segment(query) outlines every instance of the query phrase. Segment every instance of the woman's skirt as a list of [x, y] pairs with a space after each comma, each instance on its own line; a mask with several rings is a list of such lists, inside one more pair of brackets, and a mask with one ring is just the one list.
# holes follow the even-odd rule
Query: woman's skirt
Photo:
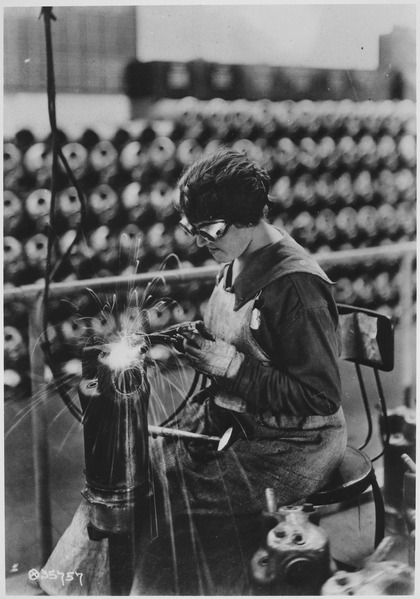
[[[278, 506], [302, 502], [309, 496], [324, 486], [343, 458], [346, 445], [346, 428], [342, 409], [330, 416], [312, 416], [287, 420], [282, 430], [277, 429], [277, 436], [265, 438], [237, 438], [228, 449], [218, 452], [210, 444], [159, 439], [151, 443], [151, 455], [158, 508], [158, 531], [154, 538], [142, 538], [131, 595], [242, 595], [248, 593], [248, 571], [251, 557], [261, 544], [260, 516], [265, 507], [265, 490], [273, 488]], [[110, 595], [107, 541], [89, 541], [86, 529], [89, 519], [88, 504], [83, 501], [70, 526], [58, 543], [44, 570], [83, 571], [83, 587], [75, 581], [63, 586], [56, 580], [42, 580], [39, 585], [46, 593], [54, 595]], [[219, 435], [229, 421], [221, 407], [216, 411], [205, 402], [196, 408], [195, 419], [197, 432]], [[184, 420], [179, 428], [188, 424]]]

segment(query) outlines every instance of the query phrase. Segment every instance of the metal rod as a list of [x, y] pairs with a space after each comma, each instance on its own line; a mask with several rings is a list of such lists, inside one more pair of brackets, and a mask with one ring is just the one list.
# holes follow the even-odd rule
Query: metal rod
[[355, 362], [355, 366], [360, 388], [364, 406], [365, 413], [367, 418], [368, 430], [364, 441], [362, 445], [357, 448], [360, 450], [364, 449], [368, 444], [371, 438], [373, 429], [372, 422], [372, 417], [368, 398], [365, 384], [360, 364], [356, 363]]
[[405, 453], [404, 452], [401, 456], [401, 457], [411, 473], [416, 473], [416, 465], [414, 461]]
[[47, 390], [44, 380], [44, 359], [40, 344], [42, 329], [42, 297], [40, 296], [29, 311], [29, 351], [31, 371], [32, 403], [36, 402], [36, 408], [31, 408], [32, 438], [35, 494], [35, 510], [37, 526], [37, 533], [40, 553], [39, 557], [44, 565], [52, 551], [52, 530], [49, 483], [49, 442], [48, 419], [45, 411]]
[[401, 282], [400, 293], [401, 315], [401, 324], [403, 344], [401, 350], [402, 382], [404, 397], [404, 404], [408, 407], [412, 407], [412, 394], [414, 375], [413, 359], [411, 345], [408, 340], [412, 334], [413, 320], [412, 298], [413, 292], [411, 274], [414, 255], [409, 252], [402, 257], [400, 268]]
[[[115, 286], [123, 286], [127, 284], [145, 284], [159, 277], [168, 282], [187, 282], [191, 280], [208, 280], [215, 276], [219, 270], [219, 266], [194, 267], [183, 269], [150, 272], [133, 275], [120, 275], [109, 277], [87, 279], [85, 280], [54, 283], [50, 284], [50, 297], [62, 297], [66, 295], [74, 295], [89, 288], [95, 291], [106, 291]], [[416, 253], [416, 242], [406, 242], [400, 244], [370, 248], [366, 248], [336, 252], [313, 254], [314, 258], [323, 266], [330, 266], [342, 264], [352, 264], [369, 260], [392, 258], [401, 259], [406, 256], [410, 255], [410, 264]], [[34, 297], [43, 289], [43, 285], [35, 284], [12, 288], [4, 289], [4, 302], [18, 299]]]
[[218, 442], [222, 441], [220, 437], [212, 436], [196, 433], [165, 427], [150, 425], [148, 427], [149, 434], [153, 436], [154, 435], [166, 437], [172, 437], [194, 439], [199, 439], [209, 441]]
[[[128, 283], [134, 285], [141, 284], [145, 285], [151, 281], [160, 278], [166, 282], [186, 282], [192, 280], [207, 280], [216, 275], [220, 268], [211, 266], [209, 267], [197, 267], [167, 271], [159, 271], [143, 273], [136, 275], [120, 275], [116, 276], [54, 283], [50, 284], [50, 298], [61, 297], [65, 295], [74, 295], [87, 290], [89, 288], [96, 292], [107, 291], [111, 288], [124, 286]], [[37, 294], [43, 289], [43, 285], [34, 284], [13, 288], [4, 289], [4, 300], [8, 301], [25, 298], [30, 298]]]
[[135, 572], [136, 538], [136, 528], [124, 534], [116, 535], [110, 535], [108, 539], [109, 562], [111, 594], [113, 596], [129, 596]]

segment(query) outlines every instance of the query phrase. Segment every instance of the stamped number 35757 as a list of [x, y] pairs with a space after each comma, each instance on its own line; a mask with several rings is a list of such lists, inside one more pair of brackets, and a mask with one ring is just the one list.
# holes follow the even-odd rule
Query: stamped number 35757
[[76, 578], [78, 578], [80, 586], [83, 586], [83, 574], [75, 571], [67, 572], [63, 572], [56, 570], [48, 570], [42, 569], [39, 571], [35, 569], [31, 569], [28, 573], [29, 580], [36, 580], [38, 579], [43, 580], [47, 579], [52, 580], [61, 580], [61, 584], [65, 587], [65, 583], [71, 582]]

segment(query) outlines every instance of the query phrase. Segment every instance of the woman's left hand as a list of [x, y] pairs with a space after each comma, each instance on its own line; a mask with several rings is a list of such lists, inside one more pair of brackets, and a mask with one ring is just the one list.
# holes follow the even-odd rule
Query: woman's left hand
[[201, 330], [204, 331], [202, 323], [198, 323], [194, 328], [182, 333], [185, 340], [183, 346], [183, 352], [195, 369], [207, 375], [231, 379], [235, 377], [242, 362], [242, 354], [236, 350], [235, 346], [220, 339], [209, 339], [210, 335], [206, 334], [206, 338], [201, 334]]

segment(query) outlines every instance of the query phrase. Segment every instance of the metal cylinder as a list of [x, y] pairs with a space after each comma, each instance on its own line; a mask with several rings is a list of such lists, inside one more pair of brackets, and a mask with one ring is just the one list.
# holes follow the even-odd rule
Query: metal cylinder
[[123, 374], [125, 385], [124, 391], [117, 387], [117, 381], [107, 367], [101, 366], [98, 371], [98, 378], [83, 378], [79, 386], [79, 396], [83, 412], [86, 487], [83, 494], [91, 505], [91, 523], [96, 530], [108, 534], [117, 534], [132, 531], [136, 507], [141, 498], [147, 497], [149, 468], [147, 414], [149, 391], [149, 385], [138, 369]]

